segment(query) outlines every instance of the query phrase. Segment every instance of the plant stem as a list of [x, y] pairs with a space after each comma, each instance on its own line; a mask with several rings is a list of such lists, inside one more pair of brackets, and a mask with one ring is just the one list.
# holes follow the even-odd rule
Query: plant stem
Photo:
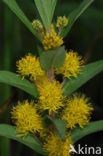
[[62, 89], [65, 83], [66, 79], [65, 77], [62, 83], [61, 87]]
[[2, 112], [8, 107], [15, 95], [16, 91], [13, 91], [8, 99], [2, 106], [0, 109], [0, 114]]
[[58, 36], [61, 34], [61, 31], [63, 27], [61, 26], [59, 29]]
[[34, 137], [38, 143], [42, 146], [43, 146], [43, 144], [40, 139], [35, 135], [37, 134], [33, 134]]
[[[54, 69], [52, 68], [50, 68], [47, 73], [48, 74], [48, 78], [51, 83], [53, 82], [54, 76]], [[54, 121], [55, 115], [53, 111], [52, 110], [51, 117]]]
[[51, 117], [54, 121], [55, 117], [55, 114], [52, 110], [51, 115]]
[[54, 69], [52, 68], [50, 68], [47, 73], [49, 81], [52, 82], [54, 78]]

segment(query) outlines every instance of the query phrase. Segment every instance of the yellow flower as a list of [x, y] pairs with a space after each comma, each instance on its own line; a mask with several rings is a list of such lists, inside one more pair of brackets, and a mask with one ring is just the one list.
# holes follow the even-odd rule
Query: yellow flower
[[31, 80], [33, 85], [37, 87], [41, 86], [44, 82], [44, 81], [48, 81], [48, 77], [46, 72], [45, 71], [44, 75], [40, 76], [37, 77], [35, 81], [35, 78], [32, 77], [32, 78], [29, 79]]
[[45, 82], [48, 82], [48, 77], [46, 71], [45, 74], [41, 76], [38, 77], [36, 83], [38, 86], [42, 86]]
[[56, 49], [54, 48], [60, 47], [63, 43], [63, 42], [62, 38], [59, 37], [55, 31], [54, 28], [53, 23], [51, 26], [51, 32], [47, 32], [45, 36], [44, 37], [43, 41], [42, 42], [43, 45], [45, 50]]
[[70, 137], [68, 136], [66, 136], [66, 138], [64, 142], [59, 138], [59, 136], [54, 133], [50, 133], [52, 134], [46, 138], [46, 143], [44, 144], [44, 148], [46, 152], [47, 152], [49, 156], [70, 156], [69, 152], [70, 150], [70, 144], [73, 144], [70, 142], [72, 142]]
[[66, 27], [68, 23], [68, 19], [64, 16], [63, 17], [61, 16], [57, 18], [57, 20], [56, 27], [61, 28], [62, 27]]
[[75, 52], [72, 51], [72, 50], [68, 53], [66, 53], [66, 57], [64, 63], [65, 64], [61, 67], [56, 69], [56, 73], [58, 74], [62, 74], [61, 73], [65, 76], [63, 77], [67, 77], [70, 78], [72, 76], [76, 77], [79, 72], [80, 74], [81, 68], [82, 63], [83, 65], [83, 61], [81, 60], [81, 56], [77, 56], [79, 55]]
[[40, 30], [40, 34], [42, 38], [45, 34], [45, 29], [44, 28]]
[[38, 83], [37, 84], [37, 88], [39, 92], [40, 98], [39, 96], [40, 105], [39, 103], [38, 107], [41, 111], [48, 110], [49, 110], [49, 114], [53, 113], [52, 112], [52, 111], [54, 112], [58, 111], [56, 110], [60, 108], [63, 106], [62, 99], [63, 101], [63, 95], [62, 97], [63, 89], [62, 91], [60, 83], [54, 80], [53, 80], [52, 84], [46, 77], [45, 79], [41, 79], [43, 80]]
[[68, 124], [67, 122], [67, 128], [75, 128], [76, 126], [77, 123], [80, 127], [82, 127], [87, 124], [88, 124], [88, 121], [89, 123], [91, 113], [93, 110], [91, 103], [89, 103], [89, 99], [85, 97], [84, 93], [80, 98], [77, 94], [74, 94], [72, 98], [71, 96], [67, 101], [67, 105], [63, 111], [62, 113], [62, 117], [60, 117], [64, 120], [67, 120]]
[[34, 101], [31, 101], [29, 105], [28, 99], [27, 101], [26, 99], [23, 103], [18, 102], [18, 105], [14, 107], [13, 108], [11, 113], [12, 115], [12, 119], [16, 126], [17, 126], [16, 131], [19, 133], [21, 133], [21, 136], [24, 136], [28, 134], [29, 132], [34, 133], [41, 130], [43, 126], [42, 125], [42, 120], [38, 113], [37, 112], [34, 106]]
[[29, 54], [26, 56], [25, 57], [25, 58], [20, 59], [22, 60], [17, 61], [17, 67], [18, 73], [20, 73], [23, 77], [28, 76], [30, 76], [32, 78], [33, 77], [35, 79], [39, 76], [43, 75], [45, 73], [40, 66], [39, 58], [36, 58], [36, 57]]

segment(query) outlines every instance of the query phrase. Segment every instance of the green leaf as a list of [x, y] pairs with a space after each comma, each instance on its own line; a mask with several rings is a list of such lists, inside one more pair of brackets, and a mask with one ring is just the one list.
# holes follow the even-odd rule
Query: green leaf
[[78, 7], [74, 10], [72, 11], [68, 17], [69, 22], [68, 26], [64, 29], [61, 35], [62, 37], [66, 36], [68, 32], [69, 32], [71, 28], [74, 23], [79, 17], [89, 6], [94, 0], [83, 0], [83, 2], [78, 6], [80, 7]]
[[64, 48], [65, 47], [61, 47], [55, 50], [53, 50], [47, 51], [42, 53], [40, 57], [40, 62], [41, 66], [44, 70], [48, 70], [50, 68], [57, 68], [62, 66], [64, 62], [66, 54], [66, 52]]
[[88, 125], [83, 128], [77, 128], [72, 131], [71, 134], [72, 139], [73, 143], [75, 143], [79, 140], [88, 135], [99, 131], [103, 131], [103, 120], [99, 120], [101, 121], [97, 121], [89, 123]]
[[28, 19], [20, 8], [18, 4], [17, 4], [15, 0], [3, 0], [8, 6], [17, 16], [26, 26], [34, 35], [35, 36], [40, 40], [40, 38], [37, 32], [35, 31], [37, 30], [34, 30], [31, 23]]
[[42, 120], [44, 128], [46, 128], [52, 124], [55, 126], [57, 133], [62, 140], [64, 141], [65, 140], [66, 128], [67, 121], [65, 120], [61, 120], [57, 118], [56, 118], [53, 120], [50, 116], [46, 115], [43, 119], [43, 122]]
[[46, 115], [43, 117], [42, 123], [44, 128], [48, 128], [53, 122], [52, 118], [50, 116]]
[[51, 0], [51, 5], [52, 11], [51, 15], [52, 13], [52, 19], [53, 17], [56, 5], [58, 0]]
[[4, 124], [0, 124], [0, 136], [3, 136], [17, 141], [27, 146], [33, 150], [41, 154], [45, 155], [45, 154], [42, 148], [39, 144], [34, 138], [35, 137], [29, 136], [28, 136], [23, 139], [19, 137], [17, 137], [15, 131], [15, 127], [10, 125]]
[[34, 0], [35, 3], [40, 15], [44, 25], [46, 29], [46, 30], [50, 30], [51, 20], [51, 1], [49, 0]]
[[38, 97], [38, 94], [36, 89], [28, 80], [24, 79], [22, 81], [21, 77], [18, 76], [14, 73], [7, 71], [0, 71], [0, 83], [5, 83], [12, 86], [16, 87], [30, 94], [31, 95], [36, 96], [34, 97]]
[[84, 84], [89, 80], [102, 71], [103, 71], [103, 60], [99, 60], [101, 61], [97, 61], [93, 63], [91, 63], [89, 64], [84, 67], [83, 66], [83, 71], [80, 72], [82, 73], [78, 75], [77, 78], [71, 78], [71, 80], [67, 79], [66, 80], [63, 87], [64, 91], [63, 95], [64, 95], [66, 96], [71, 94], [72, 93]]
[[55, 126], [57, 132], [60, 137], [63, 141], [65, 140], [66, 128], [67, 121], [65, 120], [56, 119], [54, 120], [53, 121], [53, 122]]

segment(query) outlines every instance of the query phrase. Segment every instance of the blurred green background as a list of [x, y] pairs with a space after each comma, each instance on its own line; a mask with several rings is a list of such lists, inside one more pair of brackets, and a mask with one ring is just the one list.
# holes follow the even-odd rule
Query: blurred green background
[[[37, 40], [21, 22], [1, 0], [0, 1], [0, 70], [8, 70], [16, 73], [16, 61], [29, 52], [33, 54], [38, 55], [40, 51], [39, 45]], [[64, 40], [65, 40], [65, 45], [67, 50], [71, 49], [77, 52], [85, 58], [88, 63], [98, 60], [103, 59], [103, 0], [96, 0], [83, 14], [76, 22], [69, 33]], [[92, 116], [92, 120], [98, 120], [103, 119], [103, 73], [101, 73], [87, 83], [78, 90], [84, 93], [89, 97], [90, 97], [95, 109], [94, 113]], [[0, 83], [0, 108], [6, 102], [9, 97], [11, 97], [11, 102], [10, 106], [0, 113], [0, 123], [10, 123], [10, 110], [11, 106], [16, 104], [17, 100], [22, 100], [28, 97], [28, 95], [21, 91], [6, 85]], [[20, 156], [24, 155], [37, 156], [37, 154], [32, 151], [25, 146], [19, 143], [0, 137], [0, 156]], [[59, 0], [56, 8], [54, 18], [54, 22], [58, 16], [63, 15], [67, 15], [80, 4], [82, 0]], [[27, 16], [31, 22], [35, 18], [39, 18], [37, 10], [34, 4], [33, 0], [17, 0], [18, 3]], [[76, 144], [80, 143], [83, 147], [83, 145], [88, 144], [88, 146], [99, 146], [103, 147], [103, 131], [86, 137], [81, 140]]]

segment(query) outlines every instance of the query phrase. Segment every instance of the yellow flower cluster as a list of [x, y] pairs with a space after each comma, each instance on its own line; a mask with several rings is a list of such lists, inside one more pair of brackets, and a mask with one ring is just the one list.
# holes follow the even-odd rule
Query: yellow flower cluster
[[41, 37], [43, 37], [45, 33], [45, 31], [44, 27], [40, 21], [38, 20], [33, 20], [32, 24], [33, 28], [37, 30]]
[[63, 42], [62, 38], [59, 37], [55, 31], [54, 28], [53, 23], [51, 26], [51, 32], [47, 32], [45, 36], [44, 37], [43, 41], [42, 42], [43, 45], [45, 50], [56, 49], [54, 48], [60, 47], [63, 43]]
[[42, 123], [42, 119], [41, 118], [37, 113], [36, 108], [34, 106], [34, 101], [31, 101], [29, 105], [28, 99], [27, 101], [26, 99], [23, 103], [18, 102], [18, 105], [14, 107], [13, 108], [11, 113], [12, 115], [13, 122], [15, 123], [17, 127], [16, 129], [18, 133], [21, 133], [21, 136], [24, 136], [28, 134], [29, 132], [34, 133], [41, 130], [42, 129], [43, 129]]
[[69, 152], [70, 150], [70, 144], [72, 144], [71, 138], [68, 136], [66, 136], [64, 143], [56, 133], [51, 133], [51, 135], [46, 138], [46, 143], [44, 144], [44, 148], [47, 152], [49, 155], [50, 156], [70, 156]]
[[66, 100], [67, 104], [65, 108], [62, 113], [62, 117], [60, 117], [64, 120], [67, 120], [68, 124], [67, 122], [67, 128], [75, 128], [77, 123], [80, 127], [82, 127], [87, 124], [88, 124], [88, 123], [90, 119], [91, 111], [93, 111], [93, 107], [92, 107], [91, 103], [87, 102], [90, 100], [84, 96], [86, 95], [83, 95], [80, 97], [79, 98], [77, 94], [74, 94], [72, 98], [71, 96], [67, 101]]
[[[38, 134], [40, 140], [41, 137], [43, 142], [44, 140], [43, 148], [45, 149], [49, 156], [70, 156], [69, 149], [70, 151], [70, 144], [72, 144], [72, 142], [68, 132], [68, 128], [70, 130], [74, 128], [78, 125], [81, 127], [89, 123], [91, 113], [93, 110], [91, 103], [89, 103], [89, 99], [85, 97], [85, 95], [78, 96], [78, 94], [74, 94], [74, 95], [67, 98], [63, 96], [63, 92], [62, 85], [56, 80], [55, 73], [58, 74], [63, 74], [65, 78], [66, 77], [70, 78], [72, 76], [76, 77], [79, 72], [80, 74], [82, 64], [83, 64], [82, 58], [75, 52], [74, 53], [71, 49], [66, 55], [66, 57], [63, 66], [58, 68], [59, 69], [52, 69], [52, 68], [47, 71], [43, 70], [40, 65], [40, 60], [34, 56], [30, 54], [27, 55], [23, 58], [18, 61], [17, 62], [17, 70], [19, 74], [23, 77], [28, 76], [32, 82], [32, 83], [36, 85], [39, 95], [39, 97], [35, 104], [33, 100], [29, 103], [27, 99], [23, 103], [19, 102], [17, 106], [14, 106], [11, 113], [13, 122], [15, 123], [17, 127], [16, 130], [21, 136], [25, 136], [29, 133], [36, 134]], [[49, 50], [54, 49], [61, 46], [63, 42], [62, 38], [58, 35], [63, 27], [67, 26], [68, 22], [68, 19], [64, 16], [62, 17], [58, 17], [56, 26], [59, 28], [59, 33], [57, 34], [52, 23], [51, 27], [51, 31], [49, 32], [45, 32], [44, 27], [40, 21], [38, 20], [34, 20], [32, 24], [34, 28], [38, 31], [41, 36], [43, 45], [45, 50]], [[44, 114], [49, 115], [54, 120], [56, 116], [57, 117], [62, 120], [67, 120], [66, 130], [65, 141], [62, 141], [60, 137], [56, 134], [56, 131], [54, 125], [48, 125], [45, 129], [43, 126], [42, 119]]]
[[58, 34], [57, 33], [54, 28], [54, 26], [55, 25], [51, 24], [51, 30], [46, 32], [46, 31], [42, 23], [38, 20], [33, 20], [32, 24], [33, 28], [37, 30], [40, 35], [42, 39], [42, 43], [45, 50], [48, 51], [46, 50], [50, 50], [60, 47], [64, 43], [62, 38], [59, 36], [63, 27], [66, 27], [68, 23], [68, 19], [64, 16], [63, 17], [61, 16], [57, 18], [56, 27], [59, 28], [60, 28]]
[[33, 20], [32, 24], [33, 28], [35, 28], [37, 30], [42, 30], [43, 28], [43, 27], [42, 23], [38, 20]]
[[[71, 97], [67, 98], [63, 96], [63, 89], [61, 89], [61, 84], [53, 78], [52, 82], [50, 78], [49, 80], [49, 73], [43, 70], [40, 65], [39, 59], [29, 54], [17, 62], [18, 72], [19, 73], [24, 77], [26, 76], [30, 76], [30, 80], [35, 84], [39, 93], [39, 98], [35, 105], [35, 107], [33, 101], [29, 103], [27, 100], [22, 103], [19, 102], [17, 106], [13, 107], [12, 112], [12, 118], [17, 127], [16, 129], [18, 133], [22, 136], [26, 136], [29, 132], [33, 134], [37, 132], [39, 132], [40, 137], [45, 141], [44, 148], [50, 156], [66, 156], [70, 155], [69, 152], [70, 145], [71, 141], [70, 137], [66, 137], [64, 142], [56, 135], [55, 130], [51, 131], [51, 127], [44, 128], [42, 124], [42, 118], [39, 114], [39, 112], [41, 113], [46, 112], [52, 117], [57, 113], [59, 109], [63, 109], [62, 113], [60, 113], [60, 118], [63, 120], [67, 120], [67, 124], [66, 128], [72, 129], [76, 127], [77, 123], [81, 128], [89, 122], [91, 113], [93, 109], [87, 98], [83, 95], [80, 97], [76, 94], [75, 94]], [[66, 54], [66, 58], [63, 66], [55, 70], [57, 74], [63, 74], [65, 78], [66, 77], [70, 78], [72, 76], [76, 77], [76, 76], [81, 70], [81, 66], [83, 62], [78, 54], [72, 51], [70, 51], [70, 52]]]
[[62, 27], [66, 27], [68, 24], [68, 20], [64, 15], [63, 17], [61, 16], [57, 18], [57, 20], [56, 27], [61, 28]]
[[66, 27], [68, 23], [68, 19], [64, 16], [63, 17], [61, 16], [57, 18], [57, 20], [56, 27], [60, 28], [59, 33], [58, 31], [58, 35], [54, 28], [54, 26], [55, 25], [51, 24], [51, 30], [46, 32], [42, 23], [38, 20], [34, 20], [32, 23], [33, 28], [36, 29], [42, 38], [42, 43], [45, 50], [51, 50], [59, 47], [64, 43], [62, 38], [59, 36], [63, 27]]
[[22, 60], [17, 61], [17, 70], [19, 74], [22, 74], [20, 75], [24, 78], [26, 76], [30, 76], [30, 77], [35, 79], [39, 76], [45, 75], [43, 74], [46, 72], [43, 71], [40, 65], [39, 58], [36, 58], [36, 57], [29, 54], [26, 56], [25, 57], [25, 58], [20, 59]]
[[71, 49], [71, 51], [68, 52], [70, 53], [66, 53], [66, 57], [64, 63], [65, 64], [61, 67], [56, 69], [56, 73], [58, 74], [62, 74], [61, 73], [65, 76], [64, 77], [70, 78], [72, 76], [76, 77], [77, 75], [81, 70], [81, 65], [83, 64], [83, 60], [82, 62], [80, 55], [79, 57], [78, 55], [75, 51], [74, 53]]
[[63, 106], [62, 99], [63, 101], [63, 94], [62, 96], [63, 90], [62, 91], [61, 87], [60, 83], [54, 80], [52, 83], [47, 79], [41, 79], [43, 80], [45, 80], [41, 83], [39, 82], [37, 86], [38, 91], [40, 96], [39, 99], [40, 105], [38, 106], [40, 110], [45, 111], [43, 110], [48, 110], [50, 115], [52, 112], [56, 112], [57, 110]]

